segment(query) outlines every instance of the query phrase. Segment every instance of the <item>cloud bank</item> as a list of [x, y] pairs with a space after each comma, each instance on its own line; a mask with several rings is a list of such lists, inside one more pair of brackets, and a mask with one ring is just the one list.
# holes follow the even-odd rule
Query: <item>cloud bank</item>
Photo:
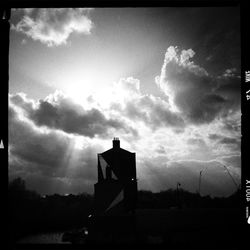
[[9, 169], [10, 177], [20, 176], [26, 179], [30, 186], [42, 193], [58, 192], [75, 193], [83, 191], [93, 192], [93, 185], [96, 180], [96, 160], [97, 154], [109, 149], [112, 137], [119, 137], [123, 148], [136, 153], [137, 159], [137, 170], [139, 181], [139, 188], [157, 191], [169, 188], [175, 188], [177, 182], [181, 182], [182, 187], [195, 192], [197, 187], [199, 171], [205, 170], [202, 194], [227, 195], [233, 192], [235, 187], [222, 165], [226, 165], [234, 177], [239, 181], [241, 164], [240, 141], [240, 90], [239, 77], [234, 69], [225, 69], [224, 74], [217, 76], [210, 75], [204, 68], [192, 61], [196, 53], [191, 49], [179, 51], [176, 47], [170, 46], [166, 52], [160, 75], [156, 77], [156, 83], [165, 98], [156, 95], [144, 94], [140, 90], [141, 81], [132, 77], [122, 78], [110, 88], [101, 93], [90, 93], [81, 104], [65, 94], [58, 91], [41, 100], [34, 100], [21, 93], [9, 95], [9, 112], [10, 164]]
[[240, 105], [240, 77], [234, 74], [233, 70], [227, 69], [222, 76], [215, 76], [209, 75], [205, 69], [198, 65], [197, 65], [191, 60], [196, 53], [191, 49], [179, 51], [177, 47], [170, 46], [165, 53], [164, 63], [161, 70], [161, 74], [156, 77], [156, 83], [163, 92], [168, 96], [173, 109], [177, 110], [182, 113], [182, 114], [189, 123], [198, 124], [202, 124], [211, 122], [216, 119], [228, 115], [228, 112], [233, 112], [238, 110]]

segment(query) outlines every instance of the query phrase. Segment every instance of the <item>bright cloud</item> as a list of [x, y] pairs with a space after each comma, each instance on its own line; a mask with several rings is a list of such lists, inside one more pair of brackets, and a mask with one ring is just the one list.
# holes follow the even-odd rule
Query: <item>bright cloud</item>
[[69, 37], [72, 33], [90, 34], [93, 24], [89, 17], [90, 9], [79, 8], [75, 9], [72, 8], [68, 9], [59, 8], [61, 9], [48, 8], [50, 9], [24, 9], [22, 19], [16, 24], [11, 25], [13, 29], [26, 35], [34, 40], [37, 40], [49, 46], [56, 46], [66, 44]]

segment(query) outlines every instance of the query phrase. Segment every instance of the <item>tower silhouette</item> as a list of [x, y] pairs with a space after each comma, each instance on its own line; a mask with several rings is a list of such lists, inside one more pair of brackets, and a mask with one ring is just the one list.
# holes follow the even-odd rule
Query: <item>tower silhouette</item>
[[123, 149], [120, 146], [120, 142], [119, 138], [113, 138], [113, 147], [105, 152], [98, 154], [98, 164], [97, 168], [98, 174], [98, 182], [94, 186], [94, 213], [99, 215], [112, 214], [118, 215], [129, 214], [133, 213], [135, 208], [136, 202], [137, 190], [136, 167], [136, 154]]
[[93, 213], [88, 218], [88, 225], [89, 235], [88, 240], [96, 243], [105, 241], [109, 239], [112, 242], [118, 242], [124, 237], [128, 239], [133, 238], [136, 230], [136, 218], [135, 213], [137, 194], [136, 163], [136, 154], [123, 149], [120, 146], [120, 140], [117, 138], [113, 138], [113, 147], [106, 151], [97, 155], [98, 165], [97, 163], [98, 181], [94, 186], [94, 204]]

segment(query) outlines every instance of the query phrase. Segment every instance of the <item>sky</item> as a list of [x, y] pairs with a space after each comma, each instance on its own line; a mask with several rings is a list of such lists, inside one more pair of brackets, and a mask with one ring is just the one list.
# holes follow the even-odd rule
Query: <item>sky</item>
[[24, 179], [28, 188], [43, 194], [93, 193], [94, 185], [97, 181], [97, 155], [111, 148], [113, 137], [119, 137], [122, 148], [136, 153], [138, 188], [155, 192], [171, 188], [175, 189], [178, 181], [182, 188], [192, 192], [198, 192], [199, 178], [202, 170], [200, 195], [229, 196], [237, 189], [227, 169], [236, 183], [240, 184], [241, 172], [241, 117], [240, 72], [241, 68], [240, 27], [239, 7], [222, 7], [176, 8], [172, 7], [158, 8], [149, 8], [27, 9], [12, 9], [11, 16], [9, 63], [9, 180], [19, 177]]

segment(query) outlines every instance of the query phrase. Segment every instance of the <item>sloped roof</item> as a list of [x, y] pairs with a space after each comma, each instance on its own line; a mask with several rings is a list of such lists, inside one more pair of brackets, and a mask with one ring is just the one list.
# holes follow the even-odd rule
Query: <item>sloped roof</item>
[[101, 155], [105, 160], [114, 172], [118, 179], [125, 180], [129, 178], [136, 178], [135, 161], [135, 154], [121, 148], [112, 148], [102, 153], [101, 154]]

